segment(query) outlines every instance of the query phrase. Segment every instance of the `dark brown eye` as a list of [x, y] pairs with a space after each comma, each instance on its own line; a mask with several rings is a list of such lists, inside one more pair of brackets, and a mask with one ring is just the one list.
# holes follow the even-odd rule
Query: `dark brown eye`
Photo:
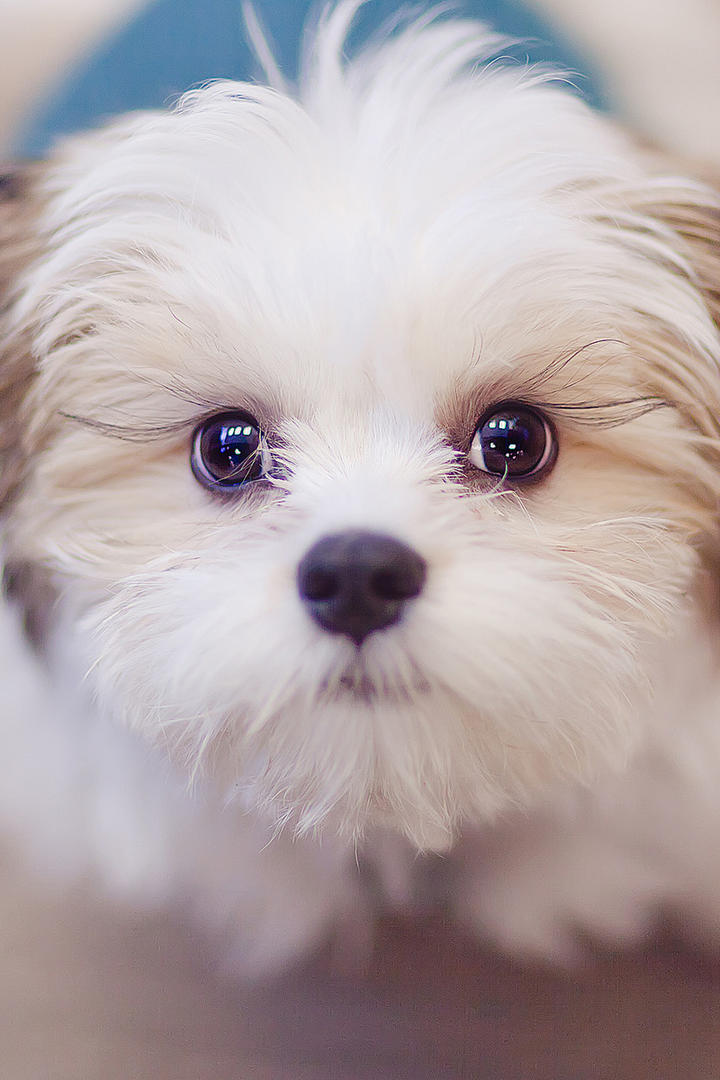
[[512, 478], [523, 478], [538, 474], [553, 466], [557, 453], [557, 441], [554, 431], [549, 422], [539, 411], [519, 403], [507, 402], [494, 407], [480, 420], [467, 458], [476, 468], [498, 476]]
[[205, 486], [213, 489], [234, 489], [260, 479], [266, 475], [271, 465], [271, 459], [258, 423], [251, 417], [245, 414], [228, 412], [211, 417], [197, 427], [193, 436], [191, 456], [191, 466], [196, 479]]

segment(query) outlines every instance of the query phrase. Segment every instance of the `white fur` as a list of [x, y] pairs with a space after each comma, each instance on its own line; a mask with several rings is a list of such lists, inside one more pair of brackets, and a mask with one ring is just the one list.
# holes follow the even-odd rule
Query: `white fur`
[[[161, 903], [186, 898], [201, 920], [232, 935], [239, 968], [254, 971], [302, 950], [361, 903], [352, 867], [355, 844], [372, 856], [377, 829], [405, 837], [416, 849], [455, 850], [463, 868], [457, 913], [512, 946], [561, 954], [575, 920], [609, 937], [640, 929], [660, 903], [684, 900], [699, 920], [720, 921], [720, 890], [693, 840], [708, 828], [702, 791], [720, 767], [711, 718], [718, 697], [715, 655], [698, 671], [689, 661], [709, 649], [712, 632], [702, 597], [702, 561], [717, 547], [719, 339], [684, 241], [650, 207], [712, 202], [711, 192], [660, 167], [543, 73], [488, 63], [500, 42], [475, 23], [428, 19], [346, 64], [339, 57], [356, 4], [342, 3], [321, 27], [296, 100], [262, 87], [221, 83], [188, 94], [173, 113], [135, 115], [60, 146], [43, 180], [42, 253], [20, 280], [6, 334], [31, 336], [39, 371], [26, 403], [29, 437], [39, 444], [6, 524], [8, 554], [49, 568], [59, 595], [47, 658], [52, 686], [22, 658], [29, 686], [47, 696], [6, 725], [7, 757], [23, 762], [23, 784], [5, 794], [5, 817], [60, 865], [97, 866], [111, 887]], [[398, 626], [371, 637], [361, 651], [312, 624], [296, 593], [296, 566], [314, 539], [351, 526], [391, 533], [417, 549], [429, 566], [427, 587]], [[538, 401], [555, 420], [561, 449], [553, 472], [534, 486], [488, 489], [461, 468], [474, 425], [486, 406], [512, 398]], [[189, 434], [208, 410], [246, 408], [267, 426], [284, 473], [269, 492], [216, 500], [195, 482], [188, 465]], [[493, 822], [533, 808], [530, 858], [491, 855]], [[683, 805], [684, 827], [644, 841], [662, 795]], [[372, 694], [351, 694], [340, 680], [359, 665]], [[647, 412], [617, 402], [661, 397], [670, 407]], [[136, 441], [118, 441], [97, 425], [134, 428]], [[703, 690], [691, 715], [683, 715], [699, 678]]]

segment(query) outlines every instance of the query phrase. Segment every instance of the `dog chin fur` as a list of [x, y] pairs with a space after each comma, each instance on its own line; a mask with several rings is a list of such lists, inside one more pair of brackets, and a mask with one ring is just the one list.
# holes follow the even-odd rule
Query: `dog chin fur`
[[[492, 62], [502, 42], [477, 23], [431, 16], [343, 61], [343, 42], [357, 5], [342, 2], [318, 27], [297, 92], [223, 82], [189, 93], [172, 112], [136, 114], [60, 144], [47, 162], [18, 174], [0, 204], [3, 510], [7, 582], [41, 649], [33, 656], [10, 609], [4, 613], [7, 780], [0, 805], [8, 830], [39, 863], [66, 875], [90, 873], [135, 904], [181, 904], [220, 938], [235, 970], [268, 971], [365, 913], [368, 902], [354, 864], [359, 849], [393, 905], [413, 906], [419, 850], [446, 852], [449, 902], [459, 920], [519, 951], [568, 958], [578, 929], [619, 942], [644, 934], [662, 908], [707, 931], [720, 926], [720, 881], [706, 853], [717, 843], [720, 693], [715, 600], [720, 484], [720, 202], [715, 190], [591, 112], [551, 74]], [[397, 625], [371, 635], [361, 648], [316, 626], [297, 597], [297, 564], [318, 538], [357, 527], [394, 536], [422, 555], [428, 583]], [[191, 432], [207, 414], [235, 408], [260, 419], [275, 467], [271, 481], [222, 498], [197, 484], [188, 463]], [[484, 473], [467, 460], [477, 421], [495, 403], [520, 400], [542, 410], [558, 433], [557, 463], [536, 482], [511, 483]]]

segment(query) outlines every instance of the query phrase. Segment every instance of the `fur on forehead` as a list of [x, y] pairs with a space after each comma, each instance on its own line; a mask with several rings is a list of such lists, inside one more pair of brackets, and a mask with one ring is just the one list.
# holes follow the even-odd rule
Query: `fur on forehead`
[[[362, 367], [368, 356], [408, 393], [407, 368], [433, 400], [479, 378], [490, 384], [505, 371], [572, 354], [597, 338], [618, 337], [629, 350], [616, 365], [615, 381], [696, 409], [704, 433], [715, 433], [717, 333], [706, 307], [715, 280], [713, 242], [698, 242], [698, 220], [716, 230], [714, 195], [700, 185], [675, 178], [541, 71], [485, 63], [504, 43], [479, 24], [429, 16], [345, 64], [344, 38], [358, 4], [345, 1], [319, 27], [295, 101], [277, 89], [220, 82], [190, 93], [169, 113], [138, 114], [60, 146], [41, 182], [44, 210], [35, 231], [42, 238], [43, 258], [34, 263], [10, 312], [10, 336], [30, 335], [42, 370], [36, 399], [68, 413], [88, 375], [80, 370], [87, 357], [106, 404], [129, 405], [128, 372], [145, 377], [142, 393], [156, 373], [197, 379], [196, 396], [236, 404], [237, 392], [271, 400], [279, 391], [257, 379], [258, 369], [280, 371], [287, 387], [300, 382], [306, 403], [311, 375], [326, 359]], [[124, 363], [122, 336], [142, 343], [141, 355]], [[694, 357], [691, 369], [681, 358], [689, 345]], [[277, 403], [299, 411], [299, 400]], [[525, 353], [532, 334], [535, 359]]]
[[217, 83], [187, 94], [171, 113], [139, 114], [112, 125], [101, 134], [65, 143], [46, 183], [52, 197], [44, 223], [55, 251], [35, 285], [44, 292], [61, 282], [97, 281], [98, 274], [144, 258], [169, 266], [212, 261], [224, 244], [239, 252], [226, 271], [241, 261], [245, 277], [273, 271], [281, 285], [300, 270], [323, 287], [349, 285], [348, 267], [365, 262], [406, 262], [408, 253], [449, 270], [461, 255], [466, 265], [468, 228], [482, 243], [477, 255], [496, 265], [498, 275], [512, 258], [546, 250], [548, 236], [569, 225], [567, 210], [554, 208], [551, 194], [603, 178], [638, 179], [640, 171], [630, 163], [623, 140], [544, 74], [517, 67], [475, 66], [496, 52], [500, 40], [475, 23], [440, 21], [416, 27], [343, 65], [341, 32], [356, 4], [342, 4], [319, 34], [295, 100], [272, 89], [236, 83]]
[[[617, 130], [594, 115], [543, 72], [483, 64], [503, 43], [477, 23], [428, 18], [346, 64], [341, 61], [344, 36], [357, 4], [343, 2], [320, 29], [295, 100], [274, 89], [234, 83], [216, 83], [186, 95], [173, 112], [136, 115], [60, 147], [43, 183], [47, 206], [40, 226], [49, 250], [28, 279], [14, 319], [33, 325], [37, 354], [46, 357], [99, 326], [135, 325], [152, 351], [151, 331], [143, 322], [142, 304], [152, 297], [156, 329], [162, 304], [180, 329], [186, 317], [211, 346], [233, 336], [233, 353], [249, 360], [260, 335], [291, 379], [293, 355], [306, 373], [309, 351], [316, 360], [318, 338], [332, 362], [397, 355], [398, 336], [421, 323], [431, 371], [438, 371], [435, 335], [447, 342], [449, 326], [458, 326], [457, 365], [468, 366], [479, 326], [486, 344], [514, 324], [526, 328], [548, 322], [548, 295], [561, 295], [565, 313], [604, 307], [596, 323], [566, 335], [561, 348], [580, 347], [609, 329], [617, 335], [628, 306], [628, 277], [642, 279], [646, 319], [664, 319], [668, 308], [688, 307], [687, 270], [667, 230], [632, 202], [647, 186], [647, 165]], [[706, 356], [716, 349], [705, 310], [697, 299], [695, 317], [681, 331]], [[670, 199], [689, 205], [693, 192], [681, 182], [664, 186]], [[501, 368], [513, 360], [507, 345], [496, 359]], [[412, 367], [417, 374], [423, 358], [413, 346]], [[673, 278], [665, 271], [673, 260], [680, 272]], [[664, 265], [654, 272], [647, 256]], [[247, 388], [247, 365], [238, 376]], [[422, 316], [430, 308], [436, 326]]]

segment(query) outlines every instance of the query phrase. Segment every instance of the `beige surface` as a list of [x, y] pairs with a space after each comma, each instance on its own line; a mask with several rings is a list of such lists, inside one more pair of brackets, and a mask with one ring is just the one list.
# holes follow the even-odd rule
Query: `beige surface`
[[[269, 991], [232, 989], [211, 972], [202, 943], [172, 920], [139, 921], [80, 896], [53, 901], [7, 860], [0, 868], [0, 1080], [364, 1080], [485, 1080], [720, 1080], [720, 962], [684, 953], [666, 943], [643, 956], [603, 959], [573, 979], [517, 968], [448, 936], [439, 924], [384, 925], [376, 954], [363, 977], [334, 975], [325, 960]], [[562, 18], [610, 75], [619, 100], [649, 129], [679, 146], [720, 158], [720, 2], [707, 0], [533, 0]], [[22, 109], [48, 86], [70, 59], [138, 0], [0, 0], [0, 146]]]
[[603, 74], [608, 91], [626, 117], [652, 137], [680, 151], [720, 163], [720, 0], [525, 0], [560, 24], [571, 38], [575, 38]]
[[66, 71], [71, 63], [126, 15], [143, 4], [146, 0], [0, 0], [0, 153], [7, 143], [14, 126]]

